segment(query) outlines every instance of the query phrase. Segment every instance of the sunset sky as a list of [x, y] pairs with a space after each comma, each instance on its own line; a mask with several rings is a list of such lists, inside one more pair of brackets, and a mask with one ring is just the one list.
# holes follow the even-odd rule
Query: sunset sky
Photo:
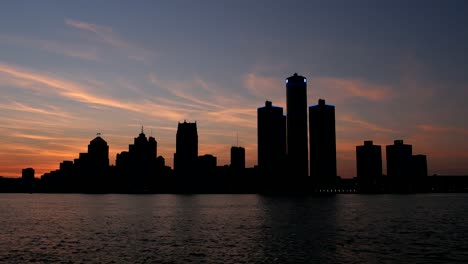
[[413, 146], [413, 154], [428, 154], [429, 174], [468, 174], [468, 1], [210, 1], [29, 1], [1, 1], [0, 13], [0, 176], [19, 176], [23, 167], [34, 167], [37, 177], [48, 171], [56, 169], [61, 161], [77, 158], [80, 152], [86, 152], [88, 143], [100, 132], [109, 145], [111, 163], [115, 164], [116, 153], [127, 150], [144, 125], [146, 135], [152, 134], [158, 142], [158, 154], [166, 158], [166, 164], [172, 166], [177, 122], [198, 122], [199, 155], [210, 153], [217, 156], [219, 165], [229, 164], [229, 150], [239, 136], [239, 145], [246, 147], [247, 167], [257, 163], [256, 111], [267, 100], [285, 108], [285, 79], [295, 72], [308, 78], [308, 105], [314, 105], [320, 97], [336, 107], [338, 175], [347, 178], [355, 176], [355, 147], [370, 139], [384, 148], [398, 138]]

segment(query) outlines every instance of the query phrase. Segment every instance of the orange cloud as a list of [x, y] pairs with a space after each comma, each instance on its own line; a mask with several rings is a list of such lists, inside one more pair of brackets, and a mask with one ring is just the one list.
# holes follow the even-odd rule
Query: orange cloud
[[32, 82], [52, 88], [61, 96], [79, 102], [100, 106], [116, 108], [133, 112], [136, 112], [157, 117], [161, 117], [166, 119], [179, 120], [184, 117], [179, 112], [180, 109], [174, 108], [169, 106], [159, 105], [147, 100], [143, 100], [138, 102], [126, 102], [93, 94], [90, 92], [91, 88], [74, 82], [64, 80], [45, 74], [34, 72], [17, 67], [1, 64], [0, 65], [0, 73], [2, 73], [31, 82]]
[[264, 76], [254, 73], [249, 73], [242, 77], [244, 86], [248, 91], [252, 95], [261, 100], [260, 102], [267, 100], [272, 101], [276, 105], [281, 106], [285, 106], [285, 90], [283, 81], [276, 78]]
[[317, 77], [310, 80], [310, 85], [319, 87], [323, 90], [332, 91], [336, 92], [341, 93], [341, 96], [350, 97], [357, 97], [372, 101], [381, 101], [385, 100], [389, 98], [393, 95], [390, 87], [383, 85], [372, 83], [367, 82], [359, 80], [347, 79], [332, 78], [326, 77]]
[[395, 131], [391, 129], [379, 126], [380, 125], [375, 124], [359, 118], [349, 115], [343, 115], [339, 114], [337, 120], [340, 121], [352, 124], [360, 127], [360, 129], [366, 130], [370, 130], [376, 132], [391, 133], [395, 133]]
[[468, 129], [455, 127], [445, 126], [441, 126], [426, 124], [423, 124], [416, 126], [423, 131], [428, 132], [439, 133], [452, 134], [454, 133], [464, 135], [468, 135]]

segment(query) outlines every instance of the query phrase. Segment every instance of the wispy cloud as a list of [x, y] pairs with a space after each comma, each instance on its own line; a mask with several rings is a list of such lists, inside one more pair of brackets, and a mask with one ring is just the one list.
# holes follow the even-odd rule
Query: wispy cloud
[[83, 21], [76, 20], [65, 18], [65, 24], [70, 27], [79, 30], [89, 33], [99, 42], [103, 43], [109, 46], [125, 52], [127, 54], [127, 58], [133, 60], [143, 62], [148, 62], [155, 57], [155, 53], [151, 51], [144, 48], [140, 47], [135, 44], [125, 40], [110, 27], [95, 24]]
[[92, 92], [92, 88], [78, 83], [62, 79], [43, 73], [36, 72], [11, 65], [0, 64], [0, 73], [3, 73], [24, 80], [37, 83], [49, 88], [53, 88], [57, 94], [64, 98], [91, 105], [95, 105], [120, 109], [132, 112], [136, 112], [151, 116], [164, 117], [165, 119], [180, 120], [182, 116], [178, 113], [177, 109], [169, 106], [159, 105], [145, 99], [134, 102], [130, 102], [122, 100], [118, 100], [108, 96], [98, 95]]
[[46, 108], [42, 108], [30, 106], [22, 103], [12, 101], [10, 104], [0, 104], [0, 109], [6, 110], [23, 111], [21, 112], [33, 113], [43, 115], [47, 115], [59, 117], [64, 118], [70, 118], [73, 116], [72, 115], [68, 113], [63, 111], [64, 110], [53, 106], [49, 106]]
[[337, 118], [339, 122], [344, 122], [352, 124], [359, 127], [363, 130], [368, 130], [376, 132], [390, 133], [394, 133], [396, 132], [392, 129], [380, 126], [379, 125], [362, 119], [351, 115], [339, 115], [339, 117]]
[[360, 80], [346, 79], [333, 78], [327, 77], [318, 77], [312, 79], [313, 86], [317, 86], [324, 90], [328, 91], [330, 93], [338, 93], [342, 96], [348, 97], [355, 97], [365, 99], [371, 101], [382, 101], [390, 98], [393, 94], [391, 88], [385, 85], [377, 84], [364, 81]]
[[84, 60], [97, 61], [100, 59], [96, 48], [78, 44], [79, 43], [70, 43], [62, 41], [48, 40], [22, 36], [0, 35], [0, 40], [5, 43], [9, 43], [26, 47], [30, 47], [39, 49], [48, 52], [66, 56], [68, 57], [77, 58]]
[[[334, 103], [344, 101], [353, 98], [358, 98], [376, 102], [384, 101], [392, 97], [393, 93], [391, 87], [361, 80], [348, 79], [325, 77], [318, 76], [316, 77], [312, 76], [309, 80], [308, 86], [309, 92], [309, 99], [317, 96], [328, 99]], [[254, 72], [251, 72], [244, 75], [242, 79], [245, 88], [248, 90], [249, 94], [263, 100], [270, 100], [277, 105], [284, 107], [285, 95], [285, 89], [283, 80]]]
[[441, 133], [449, 135], [450, 134], [468, 135], [468, 129], [458, 127], [446, 126], [442, 126], [427, 124], [422, 124], [417, 126], [420, 129], [425, 132], [437, 133]]
[[266, 100], [272, 101], [274, 105], [282, 106], [284, 105], [285, 95], [286, 92], [284, 86], [280, 85], [285, 83], [276, 78], [263, 75], [253, 72], [244, 75], [242, 79], [245, 88], [246, 88], [250, 95], [254, 96], [258, 99], [263, 101]]

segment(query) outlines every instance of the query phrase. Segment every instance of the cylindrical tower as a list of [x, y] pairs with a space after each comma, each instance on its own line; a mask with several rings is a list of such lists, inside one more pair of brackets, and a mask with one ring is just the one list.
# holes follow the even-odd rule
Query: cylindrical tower
[[307, 82], [306, 78], [295, 73], [294, 75], [286, 79], [287, 118], [287, 151], [289, 166], [290, 170], [296, 172], [294, 175], [299, 177], [308, 176], [308, 150], [307, 127]]

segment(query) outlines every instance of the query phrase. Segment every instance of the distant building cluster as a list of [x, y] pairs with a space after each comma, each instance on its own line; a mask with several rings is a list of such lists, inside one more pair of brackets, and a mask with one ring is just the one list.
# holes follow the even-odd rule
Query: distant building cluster
[[[353, 193], [357, 192], [370, 193], [401, 193], [433, 191], [437, 187], [428, 178], [427, 159], [426, 155], [413, 155], [412, 146], [396, 139], [393, 145], [386, 145], [387, 175], [382, 174], [382, 148], [371, 141], [364, 141], [364, 145], [356, 146], [356, 177], [352, 179], [341, 179], [337, 174], [335, 114], [335, 107], [326, 103], [324, 99], [319, 99], [316, 105], [307, 106], [307, 79], [295, 73], [286, 79], [286, 116], [281, 107], [276, 106], [270, 101], [266, 101], [264, 106], [257, 108], [258, 165], [251, 168], [245, 166], [245, 148], [238, 146], [231, 146], [230, 165], [218, 166], [216, 157], [210, 154], [199, 155], [197, 123], [184, 122], [178, 123], [173, 168], [165, 164], [165, 159], [157, 154], [158, 143], [154, 137], [146, 137], [142, 126], [141, 132], [127, 150], [117, 154], [114, 167], [109, 165], [109, 146], [99, 133], [89, 144], [87, 153], [80, 153], [78, 158], [72, 161], [63, 161], [58, 169], [42, 175], [38, 189], [42, 191], [57, 192], [183, 193]], [[34, 169], [27, 168], [22, 171], [22, 184], [34, 189]]]

